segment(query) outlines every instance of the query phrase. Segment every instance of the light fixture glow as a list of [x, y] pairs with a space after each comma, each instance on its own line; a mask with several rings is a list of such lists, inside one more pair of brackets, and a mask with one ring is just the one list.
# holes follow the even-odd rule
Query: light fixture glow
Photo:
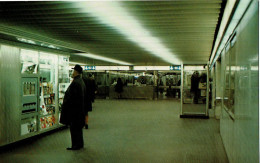
[[81, 65], [88, 65], [85, 63], [73, 62], [70, 61], [69, 64], [76, 65], [76, 64]]
[[[219, 30], [212, 54], [210, 60], [211, 69], [218, 57], [225, 46], [225, 45], [230, 37], [233, 33], [236, 27], [246, 10], [251, 1], [249, 0], [247, 0], [239, 1], [239, 3], [235, 11], [234, 16], [230, 15], [234, 6], [235, 6], [235, 0], [232, 0], [227, 2], [226, 8], [222, 19], [223, 19], [221, 23], [220, 30]], [[232, 16], [232, 18], [230, 24], [228, 24], [228, 27], [226, 31], [224, 31], [226, 24], [227, 26], [228, 18], [231, 16]], [[223, 34], [224, 34], [223, 38], [221, 41], [220, 39]], [[218, 43], [219, 45], [218, 50], [217, 47]], [[253, 5], [251, 6], [255, 6], [257, 5]], [[244, 23], [244, 25], [246, 24], [248, 23]], [[242, 26], [241, 28], [243, 28]]]
[[86, 53], [75, 53], [75, 55], [86, 57], [95, 59], [100, 60], [106, 61], [109, 62], [116, 63], [124, 65], [132, 65], [131, 63], [120, 61], [118, 60], [105, 57], [92, 54]]
[[170, 67], [168, 66], [134, 66], [133, 69], [136, 70], [170, 70]]
[[119, 32], [127, 37], [128, 39], [152, 54], [160, 58], [169, 63], [174, 64], [181, 64], [181, 62], [169, 49], [165, 47], [159, 39], [155, 37], [147, 30], [132, 16], [120, 5], [120, 2], [84, 2], [76, 3], [77, 7], [81, 9], [81, 12], [90, 14], [92, 16], [96, 17], [100, 22], [109, 26], [115, 29]]
[[96, 70], [129, 70], [129, 66], [96, 66]]

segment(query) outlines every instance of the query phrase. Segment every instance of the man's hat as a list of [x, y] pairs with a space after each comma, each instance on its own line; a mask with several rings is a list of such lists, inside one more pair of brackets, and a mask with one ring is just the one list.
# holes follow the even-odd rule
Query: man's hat
[[73, 69], [80, 73], [81, 74], [83, 70], [81, 66], [77, 64], [73, 67], [75, 68], [71, 68]]

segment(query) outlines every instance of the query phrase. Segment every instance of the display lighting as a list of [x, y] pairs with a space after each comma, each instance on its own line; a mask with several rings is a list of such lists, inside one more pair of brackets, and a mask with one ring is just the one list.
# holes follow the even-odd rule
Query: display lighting
[[18, 41], [26, 43], [40, 46], [45, 47], [51, 48], [54, 49], [60, 49], [60, 48], [50, 44], [38, 42], [39, 41], [35, 41], [23, 38], [17, 37], [17, 39]]
[[69, 64], [76, 65], [76, 64], [81, 65], [88, 65], [85, 63], [73, 62], [70, 61]]
[[154, 55], [169, 63], [174, 64], [181, 64], [181, 61], [166, 47], [163, 44], [159, 39], [155, 37], [147, 30], [132, 16], [120, 5], [120, 2], [85, 2], [75, 3], [76, 7], [80, 8], [81, 12], [89, 14], [92, 16], [97, 18], [100, 22], [109, 26], [115, 29], [120, 33], [124, 35], [129, 40], [135, 43], [142, 48]]
[[90, 58], [104, 61], [115, 63], [123, 65], [132, 65], [131, 63], [125, 62], [110, 58], [105, 57], [92, 54], [88, 53], [76, 53], [73, 55], [76, 55]]
[[133, 69], [136, 70], [170, 70], [170, 67], [168, 66], [134, 66]]
[[129, 70], [129, 66], [96, 66], [96, 70]]
[[39, 55], [38, 51], [34, 51], [25, 49], [21, 49], [20, 54], [21, 52], [21, 59], [24, 63], [24, 61], [31, 62], [38, 64], [38, 53]]
[[184, 70], [187, 71], [192, 71], [199, 70], [197, 71], [203, 70], [207, 70], [203, 67], [205, 66], [184, 66]]
[[259, 67], [257, 66], [251, 66], [251, 71], [258, 71], [259, 69]]
[[[226, 26], [230, 15], [235, 4], [235, 0], [230, 0], [232, 1], [228, 1], [228, 3], [226, 6], [225, 12], [223, 18], [218, 34], [216, 41], [210, 60], [210, 68], [212, 68], [214, 64], [224, 48], [227, 42], [230, 38], [239, 22], [246, 10], [251, 1], [252, 0], [243, 0], [239, 1], [239, 3], [231, 20], [226, 31], [224, 31], [224, 30]], [[223, 33], [224, 33], [222, 40], [220, 39]], [[216, 44], [219, 44], [218, 50], [217, 48]]]

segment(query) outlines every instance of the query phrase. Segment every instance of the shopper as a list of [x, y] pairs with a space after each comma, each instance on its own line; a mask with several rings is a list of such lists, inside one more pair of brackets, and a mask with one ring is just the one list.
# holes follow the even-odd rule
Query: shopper
[[92, 103], [94, 103], [95, 97], [96, 92], [97, 94], [97, 86], [95, 82], [94, 75], [90, 74], [89, 75], [90, 82], [91, 88], [90, 86], [91, 90], [90, 88], [91, 94], [91, 99]]
[[118, 78], [117, 83], [115, 86], [115, 91], [117, 92], [118, 98], [118, 99], [122, 98], [123, 87], [123, 83], [121, 79], [122, 78]]
[[70, 126], [71, 139], [72, 145], [71, 147], [67, 148], [67, 150], [78, 150], [84, 147], [83, 134], [82, 129], [85, 124], [85, 111], [84, 109], [85, 105], [85, 101], [84, 103], [86, 88], [84, 82], [81, 77], [82, 69], [82, 67], [78, 65], [75, 65], [74, 70], [72, 76], [73, 80], [72, 82], [66, 91], [63, 103], [61, 112], [60, 123]]
[[88, 129], [88, 122], [89, 116], [88, 112], [91, 112], [92, 111], [92, 107], [93, 93], [92, 93], [94, 89], [93, 88], [92, 89], [93, 85], [91, 78], [91, 76], [90, 74], [88, 78], [87, 75], [83, 75], [83, 80], [86, 87], [85, 98], [85, 109], [84, 107], [85, 111], [85, 129]]
[[199, 94], [199, 83], [200, 79], [199, 72], [197, 71], [195, 71], [191, 77], [191, 89], [190, 91], [193, 97], [193, 100], [195, 104], [198, 104]]

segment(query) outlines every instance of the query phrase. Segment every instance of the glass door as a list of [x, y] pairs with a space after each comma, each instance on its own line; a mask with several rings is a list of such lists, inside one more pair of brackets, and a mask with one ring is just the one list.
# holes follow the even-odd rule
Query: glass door
[[182, 91], [181, 96], [182, 94], [181, 111], [181, 118], [189, 117], [193, 117], [208, 118], [208, 70], [207, 66], [201, 65], [183, 65], [182, 74]]

